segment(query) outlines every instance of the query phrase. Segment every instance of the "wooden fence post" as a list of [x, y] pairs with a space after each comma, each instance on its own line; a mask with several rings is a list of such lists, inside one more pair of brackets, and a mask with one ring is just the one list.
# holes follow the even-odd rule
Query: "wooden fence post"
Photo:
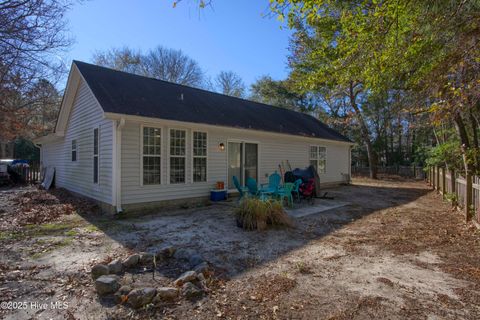
[[435, 168], [433, 165], [430, 171], [430, 181], [433, 189], [435, 189]]
[[467, 222], [470, 218], [470, 211], [472, 204], [473, 196], [473, 192], [472, 175], [467, 173], [466, 178], [466, 188], [465, 205], [465, 209], [464, 207], [465, 213], [465, 218]]
[[436, 167], [432, 166], [432, 185], [433, 189], [437, 188], [435, 186], [435, 178], [436, 174], [435, 173], [435, 168]]
[[437, 192], [440, 193], [441, 184], [440, 177], [440, 169], [437, 165], [436, 170], [436, 172]]
[[455, 202], [458, 201], [458, 196], [456, 190], [456, 180], [455, 173], [454, 169], [450, 169], [450, 173], [451, 179], [450, 181], [451, 185], [451, 191], [454, 196], [455, 194], [455, 201], [452, 202], [453, 207], [454, 206], [456, 205]]
[[444, 199], [446, 196], [446, 182], [445, 167], [443, 167], [441, 168], [442, 172], [442, 193]]
[[440, 186], [440, 171], [438, 167], [438, 166], [435, 167], [436, 171], [436, 188], [437, 192], [439, 192]]

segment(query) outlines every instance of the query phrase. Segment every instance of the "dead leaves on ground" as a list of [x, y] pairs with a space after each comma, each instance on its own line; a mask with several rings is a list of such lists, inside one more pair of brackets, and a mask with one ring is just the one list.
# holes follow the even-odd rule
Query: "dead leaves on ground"
[[21, 190], [10, 192], [6, 201], [10, 202], [9, 210], [6, 210], [0, 217], [0, 230], [4, 231], [7, 230], [11, 231], [20, 229], [23, 226], [31, 224], [39, 224], [51, 222], [57, 220], [62, 216], [71, 214], [75, 212], [81, 214], [100, 213], [99, 207], [91, 201], [86, 199], [74, 196], [65, 189], [60, 188], [48, 191], [44, 190], [36, 189], [25, 192]]

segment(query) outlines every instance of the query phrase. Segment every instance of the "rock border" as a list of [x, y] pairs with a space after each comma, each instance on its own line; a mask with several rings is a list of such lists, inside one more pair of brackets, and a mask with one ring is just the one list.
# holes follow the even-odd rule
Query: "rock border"
[[[146, 252], [136, 253], [129, 256], [122, 260], [116, 259], [107, 264], [98, 264], [93, 266], [91, 270], [91, 275], [94, 281], [95, 289], [99, 296], [113, 295], [116, 303], [121, 304], [126, 303], [136, 310], [150, 303], [157, 303], [171, 301], [177, 299], [180, 295], [186, 298], [191, 299], [200, 297], [209, 292], [206, 281], [205, 275], [210, 269], [209, 265], [202, 256], [189, 249], [181, 249], [177, 250], [172, 246], [164, 246], [158, 250], [155, 254]], [[181, 274], [177, 279], [173, 281], [172, 286], [160, 287], [156, 288], [150, 287], [146, 287], [134, 288], [130, 285], [120, 285], [121, 274], [131, 269], [140, 265], [145, 265], [163, 261], [171, 258], [187, 262], [192, 270], [187, 271]]]

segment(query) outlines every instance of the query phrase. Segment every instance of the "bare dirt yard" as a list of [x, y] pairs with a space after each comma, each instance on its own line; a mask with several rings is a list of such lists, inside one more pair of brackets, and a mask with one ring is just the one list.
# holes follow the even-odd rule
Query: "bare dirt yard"
[[[358, 178], [352, 185], [327, 190], [338, 201], [349, 202], [346, 206], [294, 219], [295, 229], [271, 229], [263, 232], [245, 231], [236, 226], [232, 206], [235, 202], [120, 219], [100, 215], [96, 207], [61, 190], [39, 191], [32, 187], [0, 190], [0, 318], [13, 319], [312, 319], [480, 319], [480, 232], [473, 225], [465, 223], [461, 214], [455, 211], [423, 182], [392, 178], [388, 180], [374, 181]], [[128, 256], [134, 252], [153, 251], [164, 245], [173, 245], [177, 250], [188, 249], [201, 255], [210, 263], [211, 271], [207, 276], [208, 292], [192, 301], [181, 296], [170, 302], [150, 304], [136, 311], [126, 304], [115, 304], [111, 298], [97, 296], [89, 271], [94, 264]], [[167, 263], [159, 265], [156, 277], [142, 278], [151, 286], [170, 285], [186, 266]]]

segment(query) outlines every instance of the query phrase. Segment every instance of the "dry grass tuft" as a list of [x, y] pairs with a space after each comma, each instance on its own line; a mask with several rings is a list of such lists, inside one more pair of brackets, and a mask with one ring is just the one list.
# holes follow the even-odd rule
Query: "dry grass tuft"
[[235, 211], [237, 222], [239, 226], [247, 230], [266, 230], [267, 225], [280, 226], [293, 227], [293, 223], [289, 216], [288, 216], [280, 202], [273, 200], [263, 201], [256, 198], [246, 198], [241, 202], [239, 207]]

